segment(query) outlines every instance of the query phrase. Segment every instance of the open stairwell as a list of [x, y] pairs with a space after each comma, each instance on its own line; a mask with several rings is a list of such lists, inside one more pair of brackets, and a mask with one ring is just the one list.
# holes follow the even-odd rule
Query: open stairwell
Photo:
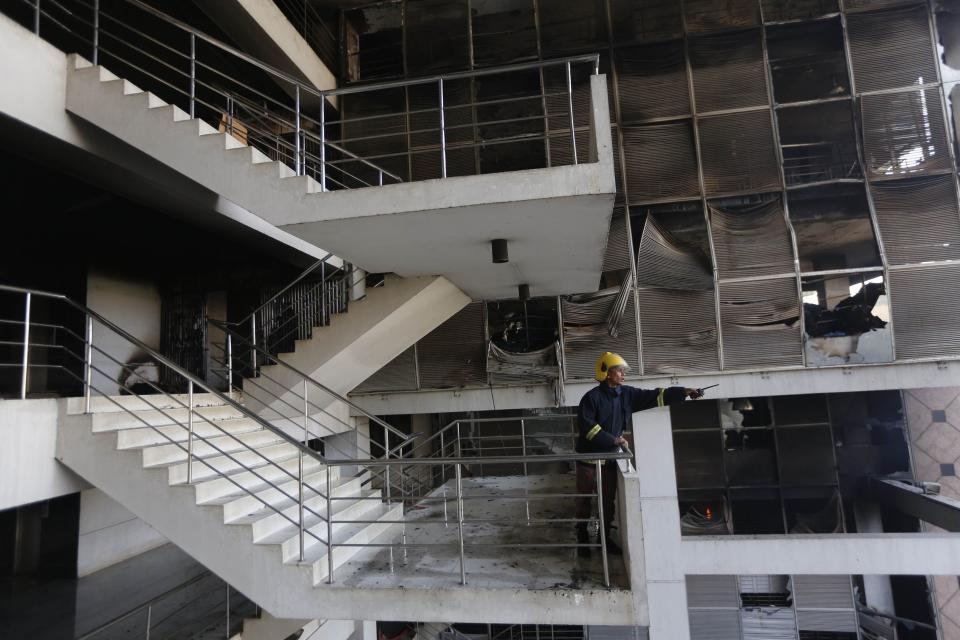
[[[370, 489], [365, 474], [343, 477], [335, 466], [328, 469], [319, 459], [303, 455], [299, 448], [211, 394], [194, 395], [194, 437], [190, 438], [183, 396], [131, 396], [92, 398], [90, 413], [84, 413], [83, 398], [65, 400], [65, 416], [58, 431], [57, 458], [89, 482], [105, 492], [278, 618], [309, 619], [318, 617], [318, 604], [331, 564], [324, 541], [328, 534], [327, 493], [332, 499], [334, 522], [329, 526], [336, 545], [391, 540], [400, 526], [388, 522], [402, 519], [402, 505], [384, 503], [378, 490]], [[303, 560], [300, 559], [298, 471], [302, 463], [304, 477]], [[350, 561], [362, 547], [334, 546], [332, 565], [334, 569]], [[193, 471], [188, 471], [186, 443], [193, 449]], [[337, 523], [338, 519], [364, 522]]]

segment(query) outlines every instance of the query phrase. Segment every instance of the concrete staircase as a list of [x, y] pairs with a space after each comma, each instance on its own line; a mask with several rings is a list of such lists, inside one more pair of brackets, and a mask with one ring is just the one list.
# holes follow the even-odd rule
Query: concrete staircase
[[[298, 481], [300, 449], [210, 394], [195, 394], [193, 483], [187, 483], [187, 452], [182, 448], [188, 437], [186, 410], [178, 404], [187, 400], [182, 396], [158, 396], [93, 398], [90, 414], [83, 413], [83, 398], [65, 399], [57, 444], [57, 459], [96, 486], [278, 618], [314, 619], [316, 586], [324, 585], [330, 568], [325, 541], [327, 534], [326, 492], [332, 493], [334, 520], [364, 521], [332, 524], [334, 544], [354, 544], [390, 540], [400, 526], [388, 522], [402, 519], [402, 506], [383, 504], [378, 490], [370, 490], [364, 474], [345, 478], [332, 466], [327, 487], [327, 469], [313, 457], [303, 457], [305, 521], [304, 561], [299, 560]], [[333, 547], [334, 570], [353, 559], [361, 547]]]

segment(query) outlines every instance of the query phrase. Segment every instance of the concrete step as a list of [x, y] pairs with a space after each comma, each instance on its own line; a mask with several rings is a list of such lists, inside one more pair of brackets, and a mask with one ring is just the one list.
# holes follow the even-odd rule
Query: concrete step
[[[252, 528], [254, 542], [269, 542], [272, 536], [289, 525], [290, 520], [299, 521], [299, 505], [296, 499], [281, 496], [271, 508], [262, 506], [249, 514], [232, 520], [229, 524], [249, 524]], [[334, 514], [343, 507], [342, 499], [354, 497], [361, 492], [361, 477], [332, 481], [334, 485], [331, 495], [333, 499]], [[312, 526], [326, 516], [326, 496], [316, 495], [303, 503], [305, 508], [310, 510], [305, 515], [305, 525]], [[281, 541], [290, 536], [286, 535], [275, 541]]]
[[[400, 531], [402, 525], [389, 522], [403, 519], [403, 504], [386, 505], [381, 503], [375, 509], [370, 511], [364, 519], [377, 522], [370, 524], [355, 524], [344, 527], [334, 536], [333, 561], [334, 570], [343, 565], [363, 551], [366, 547], [349, 546], [337, 547], [336, 544], [371, 544], [379, 539], [386, 540], [395, 533]], [[318, 545], [313, 546], [305, 556], [305, 562], [309, 562], [313, 569], [313, 582], [315, 586], [325, 582], [329, 571], [326, 545]]]
[[[195, 480], [196, 504], [207, 505], [222, 504], [236, 498], [248, 495], [247, 491], [258, 491], [270, 488], [270, 483], [274, 484], [294, 480], [297, 476], [299, 468], [299, 449], [284, 456], [277, 457], [271, 462], [261, 460], [259, 464], [249, 465], [249, 470], [239, 469], [226, 473], [224, 476]], [[319, 461], [311, 457], [304, 457], [304, 472], [309, 473], [323, 467]]]
[[[186, 406], [189, 400], [188, 394], [159, 394], [142, 396], [128, 395], [106, 396], [93, 396], [90, 400], [91, 413], [112, 413], [132, 411], [140, 411], [160, 409], [167, 409]], [[213, 393], [194, 393], [194, 406], [223, 406], [224, 402]], [[67, 398], [67, 414], [72, 415], [84, 414], [85, 399], [80, 397]], [[233, 393], [228, 396], [238, 402], [242, 402], [242, 393]]]
[[[231, 524], [238, 520], [249, 518], [268, 509], [267, 505], [281, 509], [299, 499], [300, 482], [294, 478], [270, 485], [265, 483], [267, 487], [252, 494], [246, 493], [231, 500], [222, 502], [225, 523]], [[308, 473], [305, 468], [303, 487], [305, 500], [310, 500], [316, 497], [326, 490], [327, 473], [326, 468], [321, 465], [318, 469]], [[333, 476], [334, 466], [331, 470], [331, 482], [336, 486], [339, 476]]]
[[[92, 415], [92, 428], [94, 433], [121, 429], [140, 428], [151, 426], [167, 426], [187, 423], [190, 411], [185, 405], [178, 408], [144, 410], [133, 412], [121, 412], [97, 413]], [[202, 407], [193, 408], [195, 426], [202, 422], [235, 419], [246, 417], [242, 412], [232, 407], [224, 405], [213, 405]]]
[[[233, 453], [229, 456], [217, 456], [194, 462], [193, 475], [194, 481], [212, 478], [220, 474], [238, 471], [246, 471], [265, 464], [272, 465], [299, 454], [299, 448], [291, 444], [284, 442], [271, 445], [255, 451], [247, 450]], [[172, 485], [185, 483], [187, 479], [187, 462], [168, 465], [168, 483]]]
[[[218, 435], [205, 440], [195, 437], [193, 444], [193, 459], [206, 459], [222, 455], [226, 453], [245, 452], [252, 450], [257, 450], [285, 441], [281, 436], [271, 431], [263, 429], [240, 434]], [[144, 468], [151, 468], [168, 465], [187, 460], [188, 456], [187, 441], [174, 444], [150, 446], [142, 449], [143, 463]]]
[[[173, 442], [184, 442], [188, 440], [189, 430], [186, 425], [177, 424], [168, 426], [132, 428], [117, 431], [117, 449], [126, 449], [167, 444]], [[201, 438], [209, 438], [228, 433], [236, 435], [262, 430], [262, 424], [250, 418], [234, 418], [209, 422], [200, 420], [195, 422], [194, 427], [195, 436]]]
[[[334, 510], [334, 522], [330, 525], [335, 542], [346, 538], [350, 532], [362, 526], [370, 526], [357, 521], [377, 520], [384, 505], [379, 499], [379, 492], [361, 492], [354, 500], [343, 500], [343, 506]], [[274, 537], [287, 536], [280, 545], [283, 563], [299, 561], [299, 534], [298, 527], [287, 526], [282, 533]], [[321, 540], [326, 540], [328, 534], [326, 521], [320, 521], [308, 528], [309, 534], [304, 536], [304, 558], [310, 557], [308, 552], [314, 552], [318, 546], [326, 549]]]

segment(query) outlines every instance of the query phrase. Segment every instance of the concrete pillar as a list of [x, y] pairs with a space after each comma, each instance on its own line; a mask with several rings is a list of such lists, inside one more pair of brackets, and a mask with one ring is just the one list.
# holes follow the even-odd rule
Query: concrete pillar
[[633, 428], [639, 486], [647, 598], [650, 619], [649, 636], [652, 640], [688, 640], [690, 636], [685, 578], [683, 573], [678, 502], [673, 446], [669, 408], [659, 408], [638, 413], [633, 415]]
[[[895, 611], [891, 583], [888, 575], [863, 575], [864, 587], [866, 604], [884, 612], [892, 613]], [[858, 533], [882, 533], [883, 529], [880, 506], [875, 502], [862, 500], [857, 500], [854, 504], [854, 515]]]
[[357, 269], [349, 276], [351, 283], [350, 294], [350, 300], [353, 301], [360, 300], [366, 296], [366, 285], [365, 280], [367, 273], [361, 269]]

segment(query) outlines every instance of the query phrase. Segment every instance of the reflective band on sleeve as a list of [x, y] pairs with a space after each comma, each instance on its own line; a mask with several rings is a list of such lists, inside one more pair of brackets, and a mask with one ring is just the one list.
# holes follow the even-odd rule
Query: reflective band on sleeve
[[589, 430], [586, 436], [586, 440], [592, 440], [601, 430], [601, 425], [597, 424]]
[[661, 388], [658, 395], [657, 400], [657, 406], [659, 407], [663, 407], [664, 405], [664, 400], [665, 388]]

